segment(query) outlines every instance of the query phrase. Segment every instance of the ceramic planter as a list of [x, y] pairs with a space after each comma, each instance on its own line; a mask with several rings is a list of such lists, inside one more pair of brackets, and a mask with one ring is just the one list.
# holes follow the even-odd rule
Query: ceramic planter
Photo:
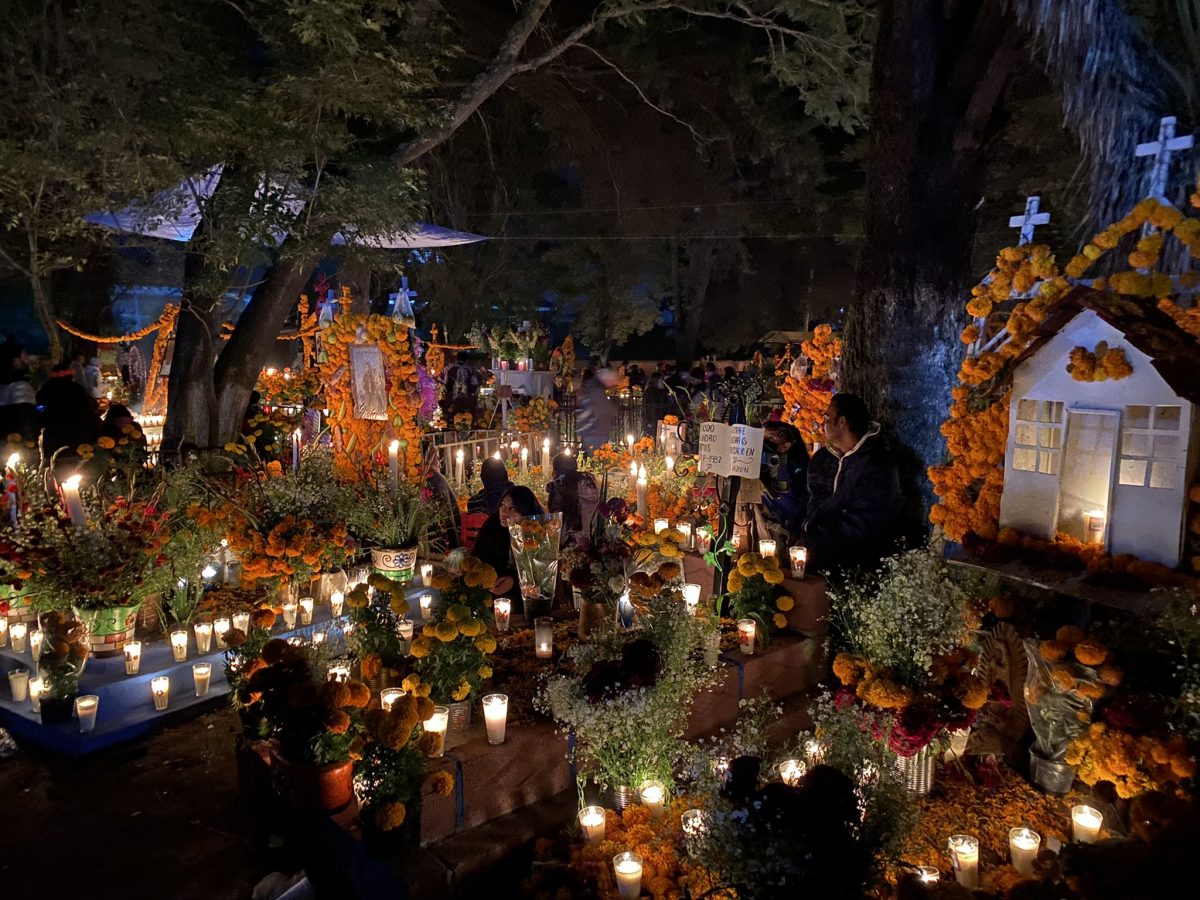
[[343, 762], [320, 765], [298, 764], [277, 756], [278, 785], [285, 797], [298, 806], [328, 812], [344, 809], [353, 799], [353, 762], [349, 760]]
[[88, 627], [88, 638], [91, 654], [99, 658], [116, 656], [121, 654], [126, 643], [133, 639], [139, 610], [141, 606], [140, 602], [132, 604], [95, 609], [81, 609], [73, 606], [74, 615]]
[[396, 581], [407, 582], [413, 580], [418, 553], [418, 547], [414, 545], [410, 547], [395, 549], [372, 549], [372, 564], [376, 573]]

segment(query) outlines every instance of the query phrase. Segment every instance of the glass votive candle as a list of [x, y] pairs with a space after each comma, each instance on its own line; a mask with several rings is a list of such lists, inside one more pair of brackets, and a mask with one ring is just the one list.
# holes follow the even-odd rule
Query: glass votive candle
[[225, 639], [227, 633], [232, 626], [229, 618], [225, 617], [219, 617], [213, 621], [213, 632], [217, 649], [225, 649], [227, 646]]
[[639, 797], [643, 805], [647, 807], [653, 816], [657, 816], [663, 813], [665, 807], [666, 793], [664, 785], [660, 782], [653, 780], [646, 780], [639, 787]]
[[33, 629], [28, 632], [28, 638], [30, 653], [34, 663], [40, 659], [43, 645], [43, 632], [39, 629]]
[[627, 851], [615, 855], [613, 859], [614, 873], [618, 888], [619, 896], [623, 900], [635, 900], [641, 895], [641, 884], [643, 868], [641, 856], [635, 852]]
[[9, 633], [11, 638], [12, 650], [16, 653], [24, 653], [26, 646], [26, 639], [28, 627], [25, 623], [18, 622], [12, 624], [9, 629]]
[[979, 842], [977, 838], [971, 835], [960, 834], [951, 836], [948, 843], [951, 860], [957, 883], [968, 889], [974, 889], [978, 886]]
[[756, 632], [756, 624], [754, 620], [750, 619], [739, 619], [737, 625], [739, 648], [744, 655], [751, 655], [755, 652]]
[[28, 695], [29, 671], [25, 666], [18, 666], [9, 671], [8, 676], [10, 688], [13, 703], [24, 703]]
[[606, 819], [605, 810], [599, 806], [588, 806], [582, 808], [578, 814], [578, 820], [586, 842], [590, 844], [603, 841], [605, 834], [605, 825]]
[[157, 711], [161, 711], [167, 709], [169, 700], [170, 680], [168, 676], [157, 676], [151, 680], [150, 684], [154, 706]]
[[700, 584], [692, 583], [685, 583], [683, 586], [683, 597], [687, 610], [693, 614], [695, 614], [699, 604], [702, 587]]
[[448, 707], [442, 706], [435, 706], [432, 714], [423, 724], [424, 731], [435, 736], [436, 738], [428, 754], [429, 758], [439, 758], [443, 755], [446, 732], [448, 727], [449, 711]]
[[312, 597], [304, 597], [299, 600], [299, 623], [302, 625], [311, 625], [312, 619], [314, 608], [314, 601]]
[[8, 640], [8, 622], [5, 616], [0, 615], [0, 648], [6, 647]]
[[390, 710], [394, 704], [406, 694], [405, 690], [401, 688], [393, 688], [384, 688], [380, 693], [380, 701], [382, 709], [386, 711]]
[[328, 666], [327, 675], [328, 681], [335, 682], [349, 682], [351, 674], [351, 666], [347, 663], [334, 663]]
[[[210, 652], [212, 640], [213, 626], [212, 622], [198, 622], [193, 625], [198, 653], [203, 654]], [[184, 655], [182, 658], [176, 655], [176, 661], [181, 661], [186, 658], [186, 640], [183, 645]], [[177, 645], [173, 634], [172, 638], [173, 650]]]
[[75, 701], [75, 710], [79, 725], [80, 733], [89, 733], [94, 730], [96, 722], [100, 697], [96, 695], [83, 695], [77, 697]]
[[1031, 875], [1040, 845], [1041, 839], [1040, 835], [1027, 827], [1018, 827], [1010, 830], [1009, 835], [1010, 854], [1012, 865], [1017, 872], [1023, 875]]
[[551, 658], [553, 654], [553, 620], [548, 617], [537, 617], [534, 622], [535, 655], [539, 658]]
[[331, 616], [337, 617], [341, 616], [344, 603], [344, 592], [340, 591], [333, 591], [330, 595]]
[[689, 855], [695, 855], [701, 850], [701, 843], [709, 830], [705, 812], [699, 809], [688, 809], [681, 814], [681, 828], [684, 836], [685, 846]]
[[769, 539], [763, 539], [758, 542], [759, 555], [765, 558], [770, 558], [776, 556], [777, 546], [777, 541]]
[[[187, 631], [180, 628], [170, 632], [170, 655], [174, 656], [176, 662], [181, 662], [187, 659]], [[197, 647], [199, 647], [199, 631], [196, 631], [196, 638]]]
[[285, 628], [292, 629], [296, 627], [298, 604], [296, 601], [289, 599], [282, 604], [282, 609]]
[[[1099, 810], [1086, 805], [1077, 805], [1072, 808], [1072, 839], [1078, 843], [1093, 843], [1097, 841], [1103, 821], [1103, 817]], [[30, 684], [32, 693], [32, 681]]]
[[45, 680], [39, 676], [28, 681], [28, 692], [32, 710], [35, 714], [40, 712], [40, 698], [45, 689]]
[[400, 649], [403, 654], [408, 655], [411, 650], [411, 646], [414, 634], [414, 624], [411, 620], [405, 619], [401, 619], [397, 624], [397, 633], [400, 643]]
[[192, 669], [195, 692], [195, 696], [202, 697], [208, 695], [211, 679], [212, 667], [210, 663], [203, 662], [193, 664]]
[[420, 575], [422, 586], [427, 587], [431, 587], [434, 568], [433, 564], [422, 564], [420, 567]]
[[706, 526], [698, 529], [695, 533], [695, 548], [699, 554], [706, 554], [711, 550], [712, 544], [712, 535]]
[[431, 616], [434, 598], [431, 593], [423, 593], [419, 599], [419, 604], [422, 620], [423, 622], [427, 622]]
[[937, 867], [933, 866], [917, 866], [916, 871], [917, 877], [920, 882], [924, 884], [928, 884], [937, 883], [940, 879], [940, 873]]
[[800, 546], [791, 546], [788, 550], [792, 575], [797, 578], [804, 578], [807, 561], [807, 551], [806, 547]]
[[676, 528], [683, 538], [682, 544], [685, 549], [692, 549], [693, 529], [691, 523], [683, 522], [676, 524]]
[[743, 541], [741, 532], [734, 531], [731, 535], [729, 539], [735, 553], [741, 551]]
[[662, 534], [660, 533], [667, 531], [670, 526], [669, 520], [666, 518], [655, 518], [653, 521], [654, 534]]
[[248, 635], [250, 628], [250, 612], [240, 612], [232, 614], [231, 619], [233, 628], [239, 631], [244, 635]]
[[142, 650], [142, 645], [140, 641], [127, 641], [123, 648], [125, 663], [125, 673], [128, 675], [137, 675], [140, 670], [140, 665]]
[[799, 784], [801, 777], [807, 772], [807, 767], [803, 761], [794, 758], [790, 758], [782, 761], [777, 768], [781, 779], [786, 785], [795, 786]]
[[503, 744], [505, 739], [508, 704], [508, 696], [500, 693], [493, 693], [482, 697], [482, 703], [488, 740], [490, 745], [498, 745]]
[[494, 605], [493, 609], [496, 626], [498, 631], [507, 631], [509, 627], [512, 607], [510, 599], [505, 598], [499, 598], [494, 601]]

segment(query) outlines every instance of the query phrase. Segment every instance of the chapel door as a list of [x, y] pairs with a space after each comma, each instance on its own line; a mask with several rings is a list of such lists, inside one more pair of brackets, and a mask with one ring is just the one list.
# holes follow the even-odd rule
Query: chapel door
[[1057, 530], [1081, 540], [1107, 544], [1108, 531], [1106, 524], [1110, 509], [1119, 432], [1119, 412], [1099, 410], [1069, 410], [1060, 478]]

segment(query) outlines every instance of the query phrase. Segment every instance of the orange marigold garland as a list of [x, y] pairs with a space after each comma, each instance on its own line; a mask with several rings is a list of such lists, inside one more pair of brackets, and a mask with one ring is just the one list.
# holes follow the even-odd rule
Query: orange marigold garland
[[780, 389], [784, 399], [784, 419], [799, 430], [806, 444], [811, 445], [823, 439], [823, 415], [836, 388], [833, 378], [835, 363], [842, 353], [842, 342], [826, 323], [816, 327], [812, 340], [805, 340], [801, 346], [802, 352], [812, 363], [811, 372], [807, 378], [799, 379], [792, 376], [789, 369], [784, 371]]

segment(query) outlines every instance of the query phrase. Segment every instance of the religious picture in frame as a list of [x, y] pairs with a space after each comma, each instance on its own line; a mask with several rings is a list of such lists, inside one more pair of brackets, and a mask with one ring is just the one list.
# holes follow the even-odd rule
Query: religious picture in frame
[[388, 396], [385, 364], [382, 352], [378, 346], [367, 344], [360, 344], [351, 346], [349, 356], [352, 382], [353, 418], [360, 419], [382, 421], [387, 420]]

